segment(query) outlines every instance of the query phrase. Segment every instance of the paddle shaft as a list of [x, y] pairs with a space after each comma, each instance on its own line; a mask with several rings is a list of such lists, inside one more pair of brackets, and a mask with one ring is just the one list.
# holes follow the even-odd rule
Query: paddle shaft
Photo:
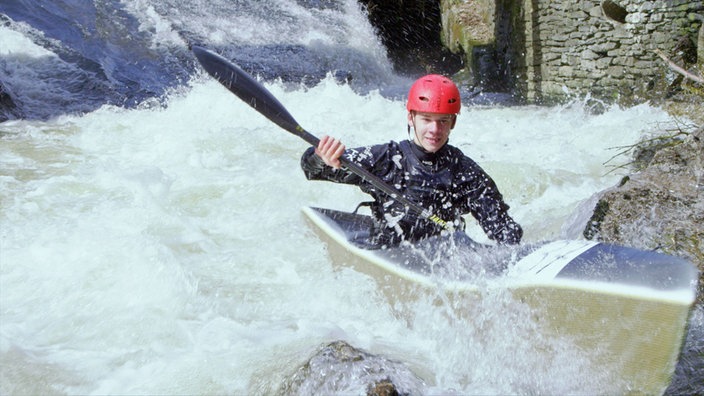
[[[280, 102], [264, 87], [243, 70], [223, 57], [211, 51], [198, 46], [193, 46], [192, 50], [203, 68], [215, 79], [250, 106], [285, 130], [301, 138], [316, 148], [319, 142], [318, 138], [301, 127]], [[344, 155], [339, 159], [345, 169], [357, 175], [422, 217], [448, 230], [452, 230], [453, 226], [431, 212], [403, 196], [398, 190], [387, 184], [370, 172], [349, 159]]]

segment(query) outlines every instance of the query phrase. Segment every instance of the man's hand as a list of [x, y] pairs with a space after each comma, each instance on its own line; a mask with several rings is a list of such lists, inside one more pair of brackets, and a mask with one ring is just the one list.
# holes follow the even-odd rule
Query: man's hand
[[339, 159], [345, 151], [345, 146], [338, 139], [325, 135], [320, 140], [319, 144], [315, 150], [315, 154], [322, 158], [326, 165], [338, 169], [342, 166]]

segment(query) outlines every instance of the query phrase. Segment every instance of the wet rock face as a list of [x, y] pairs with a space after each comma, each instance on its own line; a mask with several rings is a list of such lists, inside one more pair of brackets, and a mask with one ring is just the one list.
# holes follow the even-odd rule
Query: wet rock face
[[359, 349], [355, 348], [343, 341], [336, 341], [323, 347], [293, 374], [285, 380], [277, 394], [286, 395], [362, 394], [383, 396], [421, 394], [425, 383], [419, 378], [403, 363], [393, 361], [380, 356], [373, 355]]
[[[604, 192], [596, 206], [595, 211], [584, 232], [586, 238], [644, 249], [654, 249], [685, 258], [696, 264], [700, 270], [700, 302], [703, 298], [704, 274], [704, 127], [700, 127], [695, 132], [685, 134], [684, 138], [677, 137], [668, 139], [652, 140], [650, 146], [644, 144], [636, 156], [643, 169], [623, 181], [621, 185]], [[658, 142], [661, 147], [652, 147]]]
[[697, 56], [698, 58], [698, 67], [700, 71], [704, 71], [704, 16], [700, 16], [700, 19], [703, 23], [699, 30], [698, 37], [698, 42], [697, 46], [698, 52]]
[[0, 80], [0, 122], [2, 122], [19, 117], [19, 112], [15, 103], [8, 89], [4, 85]]

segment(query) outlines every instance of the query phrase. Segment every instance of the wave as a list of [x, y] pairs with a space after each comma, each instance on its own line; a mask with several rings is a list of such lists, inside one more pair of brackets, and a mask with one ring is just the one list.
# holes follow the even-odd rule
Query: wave
[[189, 1], [161, 0], [147, 4], [140, 0], [39, 0], [31, 2], [8, 0], [0, 4], [0, 61], [0, 121], [19, 118], [45, 120], [65, 113], [86, 113], [107, 104], [130, 108], [148, 99], [159, 98], [176, 87], [185, 85], [199, 70], [189, 47], [194, 44], [204, 45], [221, 53], [264, 80], [279, 80], [306, 87], [317, 84], [328, 75], [333, 75], [341, 83], [350, 83], [362, 91], [384, 89], [392, 95], [402, 93], [406, 81], [394, 77], [385, 53], [357, 2], [352, 0], [293, 1], [289, 0]]

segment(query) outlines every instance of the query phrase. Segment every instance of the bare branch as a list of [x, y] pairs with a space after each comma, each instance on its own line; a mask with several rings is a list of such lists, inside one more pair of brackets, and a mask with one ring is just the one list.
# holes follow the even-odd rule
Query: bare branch
[[668, 66], [673, 70], [681, 74], [685, 77], [699, 83], [704, 84], [704, 78], [691, 73], [685, 70], [681, 67], [676, 64], [672, 61], [659, 49], [654, 49], [655, 53], [668, 63]]

